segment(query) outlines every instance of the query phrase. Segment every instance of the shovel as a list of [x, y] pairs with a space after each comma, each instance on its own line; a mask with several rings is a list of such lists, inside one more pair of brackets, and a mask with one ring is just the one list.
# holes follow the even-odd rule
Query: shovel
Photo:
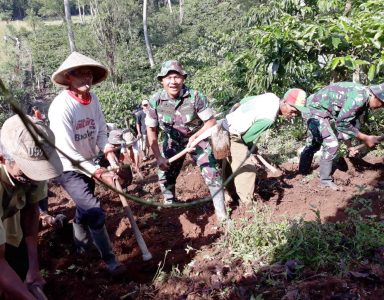
[[[148, 261], [148, 260], [152, 259], [152, 255], [149, 251], [141, 233], [134, 218], [133, 214], [129, 206], [126, 198], [121, 194], [119, 194], [120, 199], [124, 209], [124, 211], [130, 223], [137, 241], [140, 249], [142, 253], [142, 257], [144, 261]], [[119, 192], [123, 192], [120, 184], [118, 180], [114, 180], [114, 181], [116, 188]]]

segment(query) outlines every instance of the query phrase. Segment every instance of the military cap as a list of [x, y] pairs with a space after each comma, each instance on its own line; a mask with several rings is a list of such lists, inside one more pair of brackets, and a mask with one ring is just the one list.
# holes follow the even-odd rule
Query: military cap
[[373, 85], [369, 87], [371, 91], [377, 98], [383, 102], [384, 102], [384, 83], [377, 85]]
[[184, 71], [182, 65], [176, 60], [168, 60], [170, 61], [166, 61], [162, 64], [161, 69], [157, 76], [157, 79], [160, 80], [168, 74], [169, 72], [174, 71], [180, 74], [186, 78], [188, 74]]

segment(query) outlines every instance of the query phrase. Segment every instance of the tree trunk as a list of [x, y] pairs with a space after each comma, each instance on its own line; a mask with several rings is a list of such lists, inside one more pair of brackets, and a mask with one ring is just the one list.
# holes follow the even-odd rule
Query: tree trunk
[[82, 8], [82, 14], [81, 18], [83, 23], [85, 23], [85, 6], [83, 3]]
[[84, 24], [84, 18], [82, 12], [82, 7], [84, 7], [80, 4], [80, 0], [77, 0], [77, 4], [79, 19], [81, 24]]
[[160, 7], [159, 0], [154, 0], [152, 1], [153, 5], [155, 11], [158, 11]]
[[168, 4], [170, 11], [171, 15], [173, 11], [172, 10], [171, 0], [168, 0]]
[[361, 81], [361, 69], [359, 65], [357, 65], [353, 73], [352, 78], [353, 82], [358, 83], [362, 82]]
[[179, 24], [181, 25], [183, 21], [184, 11], [184, 0], [180, 0], [179, 5]]
[[76, 51], [76, 49], [74, 39], [74, 35], [72, 29], [72, 25], [70, 9], [70, 5], [69, 0], [64, 0], [65, 16], [66, 21], [67, 25], [67, 30], [69, 42], [70, 49], [71, 53], [75, 51]]
[[150, 65], [151, 68], [155, 67], [154, 66], [154, 62], [152, 54], [152, 52], [149, 39], [147, 28], [147, 0], [144, 0], [143, 7], [143, 26], [145, 41], [146, 48]]

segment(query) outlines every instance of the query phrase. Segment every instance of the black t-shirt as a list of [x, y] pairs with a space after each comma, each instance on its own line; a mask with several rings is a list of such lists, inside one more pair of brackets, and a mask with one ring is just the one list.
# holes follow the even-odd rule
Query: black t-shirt
[[141, 134], [147, 135], [146, 134], [146, 129], [145, 120], [146, 114], [143, 110], [139, 110], [136, 114], [136, 123], [139, 124], [141, 132]]

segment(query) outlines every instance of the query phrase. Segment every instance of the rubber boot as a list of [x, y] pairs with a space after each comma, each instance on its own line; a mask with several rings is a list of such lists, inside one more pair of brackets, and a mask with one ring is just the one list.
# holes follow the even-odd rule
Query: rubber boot
[[318, 150], [311, 146], [308, 146], [304, 148], [300, 156], [299, 167], [299, 173], [303, 175], [306, 175], [310, 173], [310, 170], [312, 163], [314, 155], [317, 151]]
[[164, 205], [170, 205], [176, 202], [177, 202], [175, 195], [175, 184], [168, 189], [164, 189], [163, 192], [164, 201]]
[[102, 259], [107, 265], [108, 270], [111, 275], [115, 276], [119, 275], [125, 271], [122, 267], [121, 263], [117, 261], [115, 256], [112, 250], [112, 248], [108, 233], [106, 229], [105, 224], [102, 228], [98, 229], [90, 229], [90, 232], [93, 239], [94, 243], [98, 250], [100, 254]]
[[90, 247], [90, 241], [88, 227], [82, 224], [78, 224], [74, 222], [73, 223], [73, 228], [74, 242], [76, 249], [77, 253], [81, 254], [85, 253], [86, 249]]
[[339, 188], [332, 180], [331, 174], [332, 174], [333, 165], [333, 161], [331, 160], [332, 161], [321, 160], [320, 163], [320, 184], [323, 188], [324, 187], [330, 188], [334, 190], [339, 190]]
[[217, 218], [219, 222], [220, 223], [228, 219], [228, 218], [225, 206], [224, 198], [224, 194], [223, 190], [219, 191], [221, 187], [214, 187], [210, 186], [209, 189], [213, 200], [213, 204], [215, 209], [215, 213]]

